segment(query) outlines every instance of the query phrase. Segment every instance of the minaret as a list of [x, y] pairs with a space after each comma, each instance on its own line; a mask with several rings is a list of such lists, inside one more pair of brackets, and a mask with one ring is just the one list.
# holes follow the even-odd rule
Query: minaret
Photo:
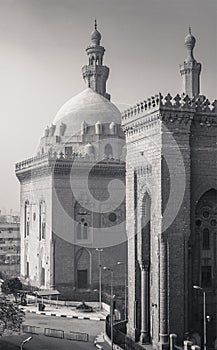
[[82, 68], [82, 76], [86, 83], [86, 86], [92, 89], [96, 92], [102, 95], [110, 101], [110, 95], [106, 91], [106, 84], [109, 74], [109, 68], [103, 65], [103, 59], [105, 48], [100, 45], [101, 35], [97, 29], [97, 23], [95, 19], [94, 30], [91, 35], [91, 44], [87, 47], [86, 51], [89, 59], [89, 64]]
[[189, 26], [189, 32], [187, 36], [185, 38], [185, 44], [187, 51], [187, 57], [185, 60], [183, 65], [180, 65], [180, 71], [183, 81], [183, 92], [189, 96], [189, 97], [193, 97], [199, 95], [200, 93], [200, 80], [201, 64], [197, 62], [194, 58], [193, 53], [193, 51], [196, 41], [195, 37], [193, 36], [191, 32], [191, 28]]

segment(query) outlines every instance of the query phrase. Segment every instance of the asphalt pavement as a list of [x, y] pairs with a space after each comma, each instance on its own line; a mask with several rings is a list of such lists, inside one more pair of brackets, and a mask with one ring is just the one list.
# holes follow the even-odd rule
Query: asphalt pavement
[[[79, 342], [62, 339], [53, 338], [45, 336], [41, 334], [39, 335], [32, 335], [32, 340], [27, 343], [23, 346], [23, 350], [50, 350], [48, 349], [57, 350], [97, 350], [93, 343], [87, 342]], [[30, 335], [24, 334], [19, 336], [1, 337], [0, 342], [0, 350], [16, 350], [20, 349], [20, 346], [23, 340], [29, 337]]]
[[75, 332], [79, 332], [88, 333], [90, 341], [94, 341], [95, 337], [105, 331], [105, 323], [101, 321], [86, 320], [62, 318], [63, 317], [55, 317], [43, 315], [39, 315], [30, 313], [26, 313], [24, 324], [25, 325], [35, 326], [40, 328], [37, 329], [39, 333], [44, 333], [44, 328], [49, 328], [63, 330], [66, 334], [71, 332], [71, 331]]

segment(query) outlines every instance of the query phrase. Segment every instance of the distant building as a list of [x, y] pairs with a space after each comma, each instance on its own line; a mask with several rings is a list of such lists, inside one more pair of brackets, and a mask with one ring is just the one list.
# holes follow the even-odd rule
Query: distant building
[[169, 334], [176, 333], [180, 344], [187, 333], [190, 339], [193, 334], [199, 333], [203, 344], [203, 290], [206, 294], [206, 315], [210, 315], [210, 322], [206, 322], [208, 347], [212, 347], [217, 334], [217, 214], [216, 150], [217, 101], [211, 102], [204, 96], [200, 94], [200, 78], [201, 64], [194, 59], [193, 52], [196, 41], [190, 30], [185, 39], [187, 57], [180, 69], [183, 82], [183, 94], [173, 97], [169, 94], [164, 97], [159, 94], [139, 103], [122, 114], [122, 122], [126, 137], [127, 150], [126, 167], [126, 224], [128, 236], [128, 284], [129, 296], [128, 319], [128, 336], [141, 344], [152, 343], [154, 348], [169, 348]]
[[20, 271], [20, 229], [19, 216], [15, 215], [0, 215], [0, 269], [3, 273], [9, 277], [14, 277], [19, 275]]
[[[85, 290], [90, 292], [99, 288], [99, 265], [115, 269], [114, 278], [114, 285], [124, 286], [124, 266], [117, 266], [118, 261], [126, 262], [125, 205], [125, 192], [120, 190], [120, 182], [124, 187], [125, 179], [125, 169], [124, 150], [125, 140], [121, 125], [121, 113], [114, 104], [110, 102], [110, 96], [106, 90], [106, 84], [109, 73], [109, 68], [103, 65], [103, 57], [105, 49], [100, 45], [101, 35], [95, 25], [95, 29], [91, 36], [91, 43], [86, 50], [88, 57], [88, 64], [82, 68], [82, 74], [86, 84], [86, 89], [82, 92], [68, 101], [59, 111], [52, 125], [46, 128], [38, 149], [37, 155], [16, 165], [16, 173], [21, 185], [20, 207], [21, 223], [21, 277], [24, 282], [42, 289], [56, 288], [63, 294], [70, 296], [75, 296], [82, 292], [81, 296], [83, 300]], [[102, 280], [105, 287], [110, 285], [110, 277], [108, 272], [102, 270]], [[109, 186], [112, 181], [115, 187], [110, 199]], [[95, 248], [104, 248], [101, 252]], [[113, 180], [119, 181], [116, 185]], [[110, 289], [106, 287], [109, 294]]]

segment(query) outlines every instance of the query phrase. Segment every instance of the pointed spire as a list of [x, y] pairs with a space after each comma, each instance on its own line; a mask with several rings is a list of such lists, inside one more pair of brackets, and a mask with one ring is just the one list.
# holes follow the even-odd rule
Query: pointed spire
[[189, 34], [191, 34], [191, 26], [189, 26]]
[[109, 68], [103, 65], [103, 58], [105, 50], [103, 46], [100, 45], [101, 38], [101, 34], [97, 29], [97, 21], [95, 17], [94, 24], [94, 29], [91, 35], [91, 44], [87, 47], [86, 51], [88, 56], [89, 64], [83, 67], [82, 70], [83, 79], [85, 80], [86, 86], [92, 89], [96, 92], [102, 95], [108, 99], [110, 99], [110, 95], [106, 91], [106, 83], [108, 78], [109, 72]]
[[91, 45], [96, 46], [100, 46], [101, 35], [99, 31], [97, 29], [97, 21], [95, 17], [94, 24], [94, 30], [91, 35]]

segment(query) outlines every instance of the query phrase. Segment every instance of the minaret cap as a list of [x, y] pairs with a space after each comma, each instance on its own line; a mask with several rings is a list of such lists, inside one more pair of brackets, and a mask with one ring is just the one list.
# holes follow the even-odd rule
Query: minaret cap
[[101, 35], [100, 33], [97, 29], [97, 22], [95, 18], [94, 26], [94, 30], [91, 35], [91, 40], [92, 44], [96, 45], [100, 45]]
[[187, 55], [188, 53], [187, 60], [187, 61], [191, 61], [193, 60], [194, 62], [193, 51], [196, 41], [195, 37], [192, 35], [191, 31], [191, 27], [189, 27], [189, 32], [185, 38], [185, 45], [187, 49]]

